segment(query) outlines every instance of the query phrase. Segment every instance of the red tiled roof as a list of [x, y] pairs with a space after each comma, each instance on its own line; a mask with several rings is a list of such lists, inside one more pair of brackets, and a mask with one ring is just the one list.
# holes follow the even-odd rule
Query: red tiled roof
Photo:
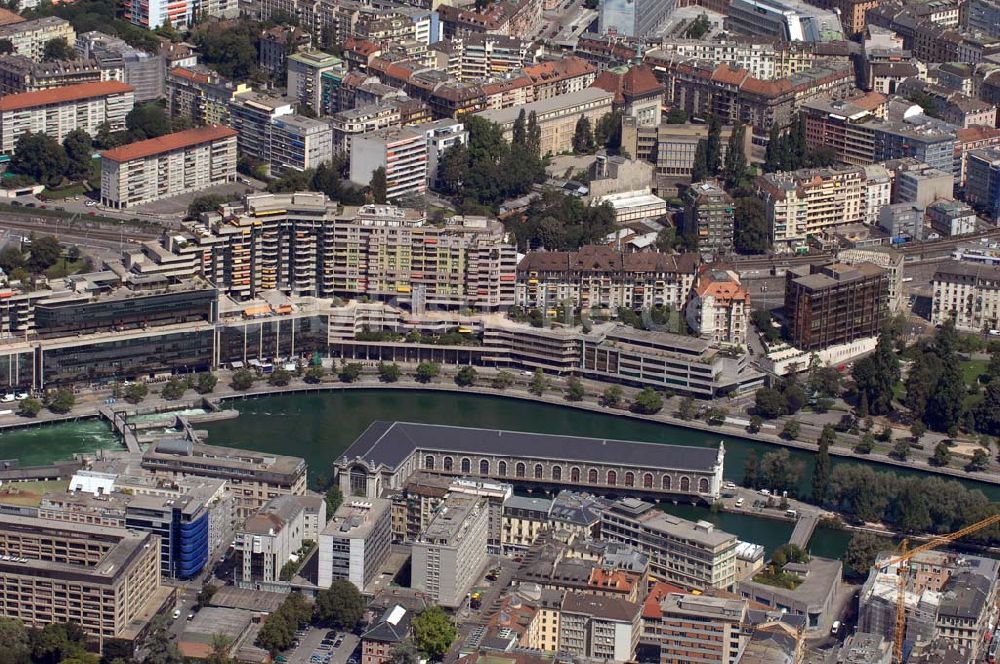
[[630, 98], [663, 92], [663, 87], [649, 68], [645, 66], [634, 66], [625, 73], [621, 74], [606, 70], [597, 77], [591, 87], [596, 87], [614, 94], [614, 104], [622, 105]]
[[749, 78], [749, 72], [746, 70], [732, 68], [726, 64], [721, 64], [715, 70], [712, 75], [712, 80], [717, 82], [739, 86]]
[[66, 86], [45, 90], [7, 95], [0, 97], [0, 111], [11, 111], [92, 98], [116, 94], [121, 94], [134, 91], [134, 87], [118, 81], [84, 83]]
[[10, 25], [26, 21], [26, 19], [8, 9], [0, 8], [0, 26]]
[[642, 617], [646, 619], [658, 620], [662, 618], [662, 611], [659, 603], [669, 594], [674, 593], [686, 593], [684, 589], [661, 581], [657, 581], [652, 588], [646, 598], [643, 606]]
[[975, 125], [965, 128], [961, 128], [956, 131], [957, 137], [959, 143], [965, 143], [983, 140], [1000, 137], [1000, 129], [983, 125]]
[[596, 71], [594, 65], [576, 56], [568, 56], [559, 60], [540, 63], [524, 67], [523, 72], [537, 84], [585, 75]]
[[237, 132], [231, 128], [220, 125], [210, 125], [205, 127], [200, 127], [165, 135], [160, 137], [141, 141], [102, 152], [102, 157], [121, 163], [154, 155], [194, 146], [211, 141], [237, 136]]
[[211, 83], [211, 76], [205, 72], [201, 72], [182, 67], [176, 67], [171, 69], [170, 74], [178, 77], [187, 79], [196, 82], [206, 84]]

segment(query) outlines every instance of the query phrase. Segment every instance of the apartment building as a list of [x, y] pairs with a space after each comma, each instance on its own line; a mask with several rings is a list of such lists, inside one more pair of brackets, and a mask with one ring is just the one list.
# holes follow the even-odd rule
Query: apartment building
[[988, 219], [996, 221], [1000, 218], [1000, 148], [978, 149], [969, 152], [965, 163], [966, 173], [965, 200]]
[[641, 605], [621, 599], [586, 593], [568, 592], [564, 595], [559, 611], [559, 651], [580, 658], [588, 658], [608, 662], [633, 662], [640, 635]]
[[112, 132], [125, 129], [125, 117], [132, 110], [134, 102], [133, 87], [116, 81], [84, 83], [46, 90], [7, 95], [0, 99], [0, 152], [11, 155], [20, 136], [26, 132], [46, 134], [61, 143], [68, 134], [77, 129], [82, 129], [95, 136], [102, 125], [107, 125]]
[[658, 603], [661, 617], [658, 639], [660, 646], [660, 664], [736, 664], [749, 637], [742, 625], [748, 622], [748, 600], [677, 593], [670, 593]]
[[614, 95], [598, 88], [588, 88], [582, 91], [568, 93], [528, 104], [522, 107], [483, 111], [476, 114], [501, 126], [506, 139], [511, 141], [514, 124], [522, 110], [527, 116], [534, 112], [541, 132], [541, 153], [554, 155], [572, 151], [572, 140], [577, 121], [582, 117], [588, 119], [593, 127], [606, 114], [611, 112]]
[[184, 235], [186, 246], [172, 245], [170, 253], [197, 255], [198, 269], [231, 296], [244, 299], [274, 287], [299, 295], [366, 297], [392, 301], [419, 312], [426, 307], [454, 308], [465, 306], [482, 311], [494, 311], [513, 304], [516, 254], [499, 222], [482, 217], [454, 217], [442, 226], [428, 225], [418, 211], [382, 205], [340, 208], [321, 194], [299, 193], [282, 195], [265, 194], [248, 196], [241, 207], [229, 209], [226, 219], [214, 217], [207, 224], [192, 223]]
[[272, 120], [270, 132], [270, 174], [275, 177], [280, 177], [289, 171], [303, 171], [316, 168], [322, 164], [331, 162], [333, 158], [333, 136], [330, 125], [323, 121], [294, 114], [277, 117]]
[[926, 214], [934, 230], [944, 236], [954, 236], [975, 233], [977, 224], [977, 216], [974, 210], [967, 204], [952, 200], [937, 200], [926, 208]]
[[389, 101], [380, 104], [368, 105], [335, 113], [329, 121], [333, 134], [334, 151], [339, 155], [350, 156], [352, 140], [354, 136], [373, 132], [379, 130], [400, 126], [403, 122], [399, 105]]
[[134, 87], [135, 102], [155, 101], [164, 96], [165, 60], [159, 53], [151, 53], [134, 48], [121, 39], [98, 31], [92, 31], [78, 35], [74, 49], [84, 58], [97, 60], [105, 79], [118, 80]]
[[371, 182], [374, 172], [380, 168], [385, 172], [387, 200], [394, 201], [406, 196], [419, 195], [426, 191], [428, 180], [427, 138], [425, 133], [408, 128], [387, 128], [351, 137], [350, 180], [364, 186]]
[[0, 56], [0, 95], [5, 95], [36, 91], [104, 80], [100, 66], [93, 60], [77, 60], [46, 62], [36, 62], [25, 56], [11, 54]]
[[990, 127], [976, 126], [978, 127], [963, 128], [956, 130], [955, 161], [956, 165], [955, 170], [956, 183], [963, 188], [966, 184], [966, 170], [968, 154], [973, 150], [1000, 147], [1000, 129]]
[[258, 43], [258, 65], [264, 69], [272, 76], [279, 79], [287, 73], [287, 58], [289, 51], [294, 52], [311, 47], [312, 37], [309, 33], [296, 26], [290, 26], [278, 25], [261, 31]]
[[456, 608], [462, 605], [473, 586], [488, 563], [487, 546], [489, 527], [489, 510], [486, 498], [462, 494], [451, 494], [441, 505], [436, 515], [426, 529], [412, 545], [411, 587], [425, 594], [430, 601], [446, 608]]
[[65, 39], [68, 44], [72, 45], [76, 40], [76, 33], [69, 21], [55, 16], [50, 16], [37, 19], [15, 22], [0, 26], [0, 40], [9, 40], [12, 45], [14, 54], [25, 56], [35, 61], [42, 61], [46, 44], [55, 39]]
[[250, 87], [245, 83], [235, 84], [206, 68], [194, 68], [176, 67], [167, 72], [165, 83], [168, 113], [173, 116], [189, 118], [195, 126], [222, 124], [230, 125], [230, 104], [236, 95], [251, 92]]
[[442, 154], [450, 147], [468, 144], [469, 134], [463, 122], [447, 119], [411, 126], [414, 131], [423, 133], [427, 142], [427, 170], [428, 186], [432, 187], [439, 178], [439, 162]]
[[727, 344], [746, 345], [749, 327], [750, 315], [750, 295], [742, 285], [736, 271], [708, 265], [700, 270], [694, 286], [692, 296], [686, 308], [687, 324], [702, 337], [716, 344]]
[[397, 604], [390, 607], [384, 612], [379, 620], [362, 635], [361, 640], [362, 649], [361, 664], [386, 664], [392, 660], [394, 654], [398, 649], [410, 636], [411, 629], [410, 625], [415, 613]]
[[377, 576], [389, 555], [392, 537], [391, 518], [391, 501], [381, 498], [367, 498], [363, 500], [349, 499], [338, 508], [319, 536], [318, 567], [318, 586], [327, 589], [335, 580], [349, 580], [362, 593]]
[[102, 152], [102, 179], [101, 200], [104, 205], [122, 209], [181, 194], [196, 191], [235, 180], [237, 157], [237, 131], [221, 125], [212, 125], [187, 130], [123, 146]]
[[298, 104], [309, 108], [318, 113], [323, 108], [322, 101], [322, 89], [321, 78], [324, 73], [336, 70], [342, 63], [341, 58], [316, 50], [305, 50], [287, 56], [287, 95]]
[[236, 501], [237, 519], [246, 520], [272, 499], [281, 495], [304, 496], [306, 491], [306, 464], [302, 458], [252, 452], [233, 448], [214, 446], [182, 440], [161, 440], [143, 452], [141, 467], [155, 477], [170, 479], [197, 477], [224, 479], [228, 481]]
[[626, 498], [618, 501], [602, 513], [601, 532], [602, 539], [628, 544], [649, 557], [651, 573], [668, 582], [678, 584], [684, 587], [730, 589], [735, 581], [737, 536], [716, 529], [713, 525], [703, 521], [691, 522], [663, 512], [650, 503], [633, 498]]
[[931, 321], [938, 325], [952, 319], [958, 329], [975, 332], [1000, 329], [1000, 267], [953, 261], [949, 261], [938, 267], [932, 279], [932, 294]]
[[885, 270], [871, 263], [848, 265], [840, 263], [790, 268], [786, 274], [785, 307], [792, 344], [801, 351], [816, 350], [862, 338], [878, 336], [882, 321], [886, 315], [886, 295], [888, 288], [888, 279]]
[[694, 280], [699, 259], [695, 253], [673, 255], [656, 252], [625, 252], [601, 245], [588, 245], [575, 252], [549, 251], [528, 253], [517, 266], [515, 303], [522, 307], [546, 310], [562, 305], [583, 309], [598, 308], [616, 310], [620, 307], [647, 309], [657, 306], [666, 306], [678, 311], [686, 305]]
[[707, 181], [692, 184], [685, 192], [685, 210], [681, 233], [696, 238], [698, 249], [704, 252], [727, 253], [732, 250], [734, 231], [734, 205], [733, 200], [718, 182]]
[[86, 635], [101, 644], [110, 639], [135, 640], [145, 629], [147, 623], [168, 599], [170, 593], [161, 586], [158, 537], [149, 533], [82, 524], [67, 524], [36, 518], [2, 514], [0, 518], [0, 549], [5, 553], [0, 559], [0, 612], [4, 617], [19, 620], [29, 627], [40, 628], [53, 623], [74, 623], [80, 626]]
[[714, 40], [678, 39], [666, 40], [662, 45], [645, 53], [644, 62], [651, 67], [662, 69], [670, 66], [672, 62], [680, 60], [697, 60], [727, 64], [734, 68], [748, 71], [752, 77], [763, 80], [769, 80], [787, 77], [815, 66], [822, 57], [811, 44], [802, 42], [783, 42], [751, 37], [728, 37]]
[[255, 514], [247, 519], [236, 535], [236, 567], [234, 571], [234, 581], [238, 587], [260, 590], [278, 589], [291, 579], [282, 578], [283, 568], [302, 547], [306, 534], [306, 511], [298, 496], [282, 495], [271, 499]]
[[123, 11], [122, 18], [131, 23], [147, 30], [154, 30], [162, 26], [167, 25], [180, 29], [190, 28], [195, 17], [196, 0], [124, 0], [122, 7]]
[[[807, 238], [838, 227], [866, 221], [868, 212], [868, 182], [865, 170], [860, 167], [839, 169], [806, 169], [790, 172], [767, 173], [757, 179], [757, 186], [766, 207], [769, 232], [773, 246], [779, 250], [789, 251], [804, 245]], [[873, 196], [880, 199], [889, 184], [885, 180], [873, 184]]]
[[552, 501], [544, 498], [512, 496], [504, 501], [502, 509], [501, 537], [500, 541], [504, 552], [510, 554], [515, 552], [524, 553], [536, 540], [542, 532], [548, 528]]
[[284, 98], [269, 96], [254, 92], [249, 92], [235, 95], [229, 104], [230, 122], [232, 128], [238, 132], [237, 150], [240, 155], [246, 155], [261, 159], [270, 154], [271, 132], [275, 119], [292, 115], [295, 107]]
[[481, 81], [497, 76], [502, 76], [522, 68], [532, 62], [528, 52], [528, 44], [516, 36], [510, 36], [486, 34], [470, 34], [454, 40], [450, 43], [458, 52], [458, 67], [456, 73], [458, 80], [473, 82]]

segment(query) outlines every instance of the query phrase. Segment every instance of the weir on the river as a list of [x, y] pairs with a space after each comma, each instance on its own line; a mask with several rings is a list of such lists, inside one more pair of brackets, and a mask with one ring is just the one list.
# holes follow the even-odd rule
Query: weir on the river
[[130, 424], [125, 413], [112, 410], [109, 406], [104, 405], [99, 408], [99, 414], [105, 419], [109, 421], [117, 433], [121, 436], [126, 449], [131, 453], [141, 453], [141, 449], [139, 443], [134, 424]]

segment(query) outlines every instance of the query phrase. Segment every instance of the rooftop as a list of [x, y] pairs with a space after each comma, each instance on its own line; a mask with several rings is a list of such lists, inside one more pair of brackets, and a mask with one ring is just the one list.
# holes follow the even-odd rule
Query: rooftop
[[349, 500], [344, 502], [335, 512], [326, 525], [321, 534], [323, 535], [349, 539], [364, 539], [369, 533], [381, 514], [390, 508], [390, 501], [380, 498], [367, 498], [363, 500]]
[[0, 112], [19, 110], [119, 94], [130, 93], [134, 91], [134, 87], [118, 81], [103, 81], [76, 84], [44, 90], [0, 96]]
[[574, 592], [567, 592], [562, 602], [562, 612], [581, 614], [612, 621], [632, 623], [635, 619], [640, 610], [640, 605], [618, 598]]

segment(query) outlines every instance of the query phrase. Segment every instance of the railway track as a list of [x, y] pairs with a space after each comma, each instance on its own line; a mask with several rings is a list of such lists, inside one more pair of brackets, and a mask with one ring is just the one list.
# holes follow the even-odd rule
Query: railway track
[[50, 234], [66, 238], [67, 240], [76, 239], [100, 240], [108, 242], [139, 242], [154, 239], [160, 235], [156, 232], [143, 229], [123, 221], [115, 225], [84, 218], [64, 218], [23, 215], [13, 215], [0, 213], [0, 228], [25, 233]]

